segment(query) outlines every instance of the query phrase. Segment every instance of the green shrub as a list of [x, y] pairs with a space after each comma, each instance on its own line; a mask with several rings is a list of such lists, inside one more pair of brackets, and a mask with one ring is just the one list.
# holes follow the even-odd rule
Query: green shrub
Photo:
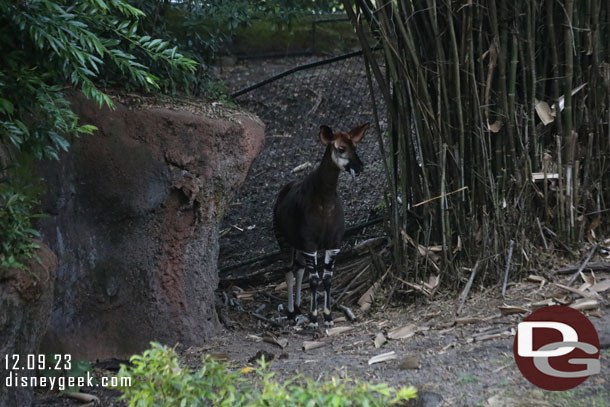
[[39, 203], [38, 198], [44, 190], [40, 176], [35, 172], [35, 159], [27, 154], [18, 154], [13, 157], [13, 162], [9, 165], [4, 164], [4, 160], [0, 156], [0, 278], [7, 269], [19, 268], [23, 269], [35, 255], [35, 250], [39, 247], [33, 240], [39, 237], [39, 233], [31, 226], [34, 219], [44, 216], [38, 213], [39, 209]]
[[38, 203], [34, 197], [28, 195], [8, 184], [4, 185], [0, 184], [0, 276], [8, 269], [22, 269], [26, 267], [24, 264], [34, 256], [34, 250], [40, 247], [32, 240], [39, 237], [39, 233], [31, 227], [31, 221], [40, 215], [36, 214], [35, 209]]
[[131, 378], [131, 385], [119, 388], [123, 394], [122, 399], [127, 401], [129, 407], [152, 406], [175, 407], [196, 406], [249, 407], [310, 407], [387, 406], [397, 404], [416, 397], [416, 390], [412, 387], [395, 389], [385, 384], [372, 384], [350, 379], [339, 379], [335, 377], [319, 382], [298, 376], [286, 381], [276, 380], [273, 373], [268, 370], [265, 361], [261, 359], [259, 368], [254, 369], [256, 380], [247, 380], [245, 374], [252, 369], [245, 368], [240, 371], [225, 363], [206, 356], [202, 360], [202, 367], [194, 372], [180, 365], [177, 354], [174, 349], [152, 342], [152, 348], [131, 358], [132, 366], [122, 366], [118, 374], [120, 378]]

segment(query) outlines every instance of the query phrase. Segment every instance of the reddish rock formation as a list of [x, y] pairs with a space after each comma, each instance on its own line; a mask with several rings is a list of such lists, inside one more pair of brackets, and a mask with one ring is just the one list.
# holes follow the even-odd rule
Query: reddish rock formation
[[261, 149], [264, 138], [264, 127], [256, 117], [243, 112], [184, 101], [166, 104], [136, 97], [128, 100], [117, 96], [116, 110], [100, 109], [76, 94], [72, 105], [83, 123], [92, 123], [99, 128], [93, 135], [74, 140], [70, 152], [62, 156], [60, 162], [46, 163], [41, 171], [49, 187], [43, 208], [51, 215], [41, 221], [43, 237], [59, 257], [58, 280], [51, 324], [44, 344], [45, 350], [69, 352], [76, 358], [99, 359], [110, 357], [126, 357], [147, 347], [152, 340], [170, 344], [200, 344], [217, 330], [218, 322], [214, 307], [214, 291], [217, 286], [218, 229], [221, 218], [237, 188], [244, 180], [251, 162]]
[[[44, 245], [39, 243], [41, 247], [36, 254], [39, 260], [32, 260], [27, 270], [11, 270], [7, 272], [0, 271], [0, 357], [2, 357], [0, 368], [0, 407], [25, 406], [31, 405], [33, 388], [29, 386], [22, 387], [17, 385], [17, 381], [26, 376], [36, 376], [36, 370], [27, 369], [28, 356], [36, 353], [43, 335], [47, 328], [53, 302], [53, 289], [55, 280], [57, 264], [57, 257]], [[9, 370], [5, 369], [5, 355], [10, 356]], [[18, 370], [12, 370], [14, 362], [18, 362]], [[18, 360], [13, 358], [18, 354]]]

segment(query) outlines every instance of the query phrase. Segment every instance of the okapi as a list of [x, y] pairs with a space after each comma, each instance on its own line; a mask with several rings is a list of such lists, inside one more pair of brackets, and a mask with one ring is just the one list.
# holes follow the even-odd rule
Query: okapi
[[[311, 295], [311, 307], [309, 319], [312, 326], [317, 326], [317, 290], [320, 280], [317, 258], [318, 252], [324, 251], [324, 269], [322, 277], [324, 292], [324, 319], [327, 326], [333, 325], [331, 310], [331, 281], [335, 266], [335, 258], [340, 251], [344, 228], [344, 211], [343, 204], [337, 193], [337, 183], [341, 169], [350, 172], [353, 181], [363, 168], [363, 164], [356, 153], [355, 144], [361, 141], [369, 124], [367, 123], [356, 127], [348, 132], [334, 132], [327, 126], [321, 126], [319, 136], [321, 142], [327, 146], [321, 162], [318, 167], [301, 180], [293, 181], [282, 188], [277, 197], [273, 211], [273, 226], [276, 237], [284, 258], [290, 258], [292, 263], [285, 275], [288, 293], [287, 315], [289, 320], [294, 320], [301, 315], [301, 288], [304, 272], [307, 271]], [[292, 294], [296, 275], [296, 298]]]

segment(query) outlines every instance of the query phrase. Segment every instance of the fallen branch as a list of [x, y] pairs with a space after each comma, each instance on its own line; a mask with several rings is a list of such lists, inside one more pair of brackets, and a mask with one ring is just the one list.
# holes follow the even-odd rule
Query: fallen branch
[[567, 286], [571, 286], [580, 274], [585, 268], [597, 250], [599, 246], [600, 245], [596, 243], [590, 251], [586, 258], [583, 262], [579, 268], [570, 278], [567, 283]]
[[573, 255], [575, 255], [574, 251], [567, 246], [564, 242], [560, 240], [557, 234], [547, 227], [543, 225], [543, 230], [553, 238], [562, 248], [568, 252]]
[[283, 325], [277, 322], [263, 316], [257, 313], [251, 313], [251, 315], [258, 319], [271, 325], [277, 327], [283, 327]]
[[352, 321], [356, 320], [356, 316], [350, 308], [344, 305], [340, 305], [339, 307], [344, 313], [349, 320]]
[[[610, 271], [610, 263], [606, 262], [593, 262], [587, 264], [585, 268], [596, 272], [603, 271]], [[579, 269], [581, 265], [571, 265], [564, 268], [553, 271], [554, 274], [568, 274], [573, 272]]]
[[473, 268], [469, 279], [465, 287], [460, 295], [460, 302], [456, 312], [456, 316], [460, 314], [463, 307], [468, 296], [470, 290], [478, 269], [480, 262], [478, 259]]

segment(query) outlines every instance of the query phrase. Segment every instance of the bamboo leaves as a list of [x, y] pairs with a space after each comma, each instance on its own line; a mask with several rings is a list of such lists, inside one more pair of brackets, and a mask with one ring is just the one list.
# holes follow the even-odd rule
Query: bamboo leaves
[[[478, 258], [501, 255], [514, 240], [514, 256], [523, 256], [526, 241], [540, 238], [535, 219], [541, 219], [564, 239], [573, 240], [582, 235], [587, 218], [584, 207], [603, 210], [610, 199], [607, 172], [603, 159], [610, 151], [610, 139], [604, 136], [604, 126], [610, 116], [610, 96], [606, 88], [581, 85], [602, 83], [603, 66], [608, 66], [609, 50], [603, 39], [610, 39], [610, 26], [599, 21], [610, 14], [610, 4], [601, 0], [591, 0], [581, 7], [573, 0], [559, 1], [492, 0], [478, 3], [397, 0], [389, 3], [356, 2], [356, 8], [344, 1], [349, 16], [355, 24], [368, 18], [375, 37], [359, 36], [369, 64], [384, 97], [388, 111], [391, 161], [394, 167], [389, 176], [395, 193], [390, 194], [391, 222], [395, 238], [404, 232], [417, 238], [424, 247], [441, 244], [450, 253], [447, 246], [459, 235], [464, 241], [464, 250], [445, 259], [441, 268], [459, 270], [459, 263], [470, 268]], [[395, 250], [395, 260], [401, 270], [418, 269], [402, 252]], [[543, 175], [543, 191], [530, 182], [534, 174], [556, 174], [554, 179]], [[439, 195], [444, 197], [438, 205], [414, 205]], [[370, 51], [377, 42], [383, 45], [378, 58]], [[470, 192], [445, 196], [445, 192], [465, 188]], [[497, 276], [501, 276], [502, 262], [497, 262]], [[590, 189], [595, 178], [597, 187]]]

